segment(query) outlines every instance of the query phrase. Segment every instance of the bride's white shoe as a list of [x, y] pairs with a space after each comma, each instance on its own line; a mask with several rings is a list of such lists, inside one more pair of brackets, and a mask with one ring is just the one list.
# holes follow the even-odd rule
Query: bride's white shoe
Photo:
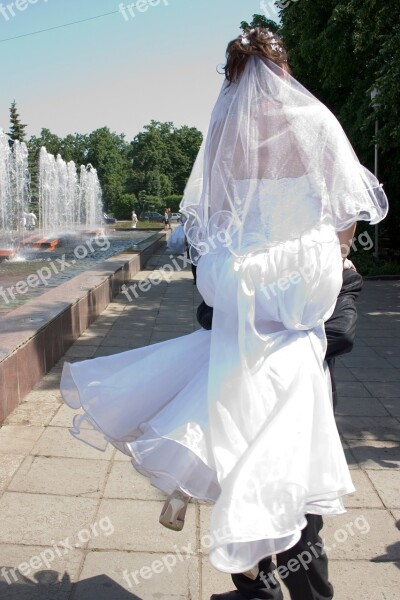
[[167, 528], [176, 531], [182, 531], [184, 524], [185, 516], [190, 497], [179, 490], [175, 490], [167, 499], [160, 514], [159, 522]]

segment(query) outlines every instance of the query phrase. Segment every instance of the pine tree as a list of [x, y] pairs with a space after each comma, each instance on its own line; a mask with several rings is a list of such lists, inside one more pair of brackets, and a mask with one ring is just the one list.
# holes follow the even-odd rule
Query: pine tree
[[15, 99], [11, 104], [10, 111], [10, 118], [11, 124], [10, 129], [10, 133], [7, 134], [10, 139], [10, 143], [16, 140], [20, 141], [20, 142], [24, 141], [25, 137], [25, 130], [27, 125], [21, 123], [20, 116], [17, 110]]

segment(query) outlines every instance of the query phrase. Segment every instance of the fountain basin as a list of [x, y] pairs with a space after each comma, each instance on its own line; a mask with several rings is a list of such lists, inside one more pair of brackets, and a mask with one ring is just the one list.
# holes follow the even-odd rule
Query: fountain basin
[[129, 282], [136, 273], [143, 269], [148, 261], [164, 243], [166, 235], [161, 233], [154, 236], [138, 250], [124, 251], [95, 265], [92, 269], [81, 273], [72, 279], [29, 301], [7, 314], [7, 318], [0, 320], [0, 425], [43, 376], [54, 366], [73, 343], [101, 313], [119, 292], [122, 285]]
[[12, 258], [14, 257], [16, 253], [15, 250], [0, 250], [0, 261]]

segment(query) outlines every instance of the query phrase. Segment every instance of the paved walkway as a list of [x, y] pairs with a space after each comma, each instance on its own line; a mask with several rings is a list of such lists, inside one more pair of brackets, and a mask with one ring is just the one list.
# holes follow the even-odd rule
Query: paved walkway
[[[232, 589], [229, 576], [213, 571], [207, 560], [207, 527], [211, 507], [198, 503], [190, 505], [184, 531], [178, 535], [157, 525], [163, 497], [134, 472], [128, 459], [110, 447], [103, 454], [72, 439], [68, 431], [71, 419], [71, 411], [62, 404], [58, 390], [62, 361], [36, 387], [0, 430], [0, 598], [24, 600], [208, 600], [211, 593]], [[340, 399], [338, 420], [357, 492], [347, 498], [348, 512], [341, 517], [326, 519], [324, 533], [329, 550], [331, 578], [335, 586], [337, 600], [398, 600], [400, 585], [400, 403], [399, 399], [400, 363], [400, 282], [367, 282], [361, 301], [358, 339], [353, 353], [338, 362]], [[175, 272], [170, 283], [163, 282], [130, 302], [121, 294], [70, 349], [64, 358], [69, 361], [111, 354], [188, 333], [197, 328], [195, 310], [200, 300], [189, 270]], [[166, 256], [153, 257], [147, 271], [138, 274], [137, 280], [149, 275], [151, 270], [166, 263]]]

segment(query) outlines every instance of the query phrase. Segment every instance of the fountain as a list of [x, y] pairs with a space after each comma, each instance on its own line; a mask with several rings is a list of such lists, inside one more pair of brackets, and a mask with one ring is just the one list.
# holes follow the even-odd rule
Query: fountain
[[0, 129], [0, 260], [14, 256], [17, 251], [29, 248], [39, 250], [53, 249], [60, 244], [60, 239], [80, 236], [93, 236], [102, 233], [103, 214], [102, 193], [96, 169], [91, 165], [81, 166], [79, 179], [74, 161], [66, 163], [59, 154], [56, 158], [48, 153], [45, 147], [41, 148], [39, 162], [39, 230], [35, 233], [28, 233], [25, 229], [25, 217], [31, 202], [30, 191], [30, 178], [28, 166], [28, 149], [24, 142], [14, 141], [11, 148], [7, 136]]
[[[27, 146], [23, 143], [15, 142], [11, 145], [6, 135], [0, 131], [0, 317], [12, 309], [45, 292], [48, 287], [55, 287], [76, 276], [83, 271], [91, 270], [93, 266], [128, 248], [138, 252], [143, 244], [147, 244], [154, 232], [114, 231], [110, 237], [110, 229], [104, 236], [102, 193], [96, 169], [92, 165], [82, 166], [78, 172], [74, 162], [65, 162], [60, 155], [56, 157], [48, 153], [43, 146], [40, 151], [38, 177], [38, 203], [36, 213], [40, 217], [36, 227], [28, 216], [31, 209], [30, 184]], [[47, 278], [38, 276], [43, 272], [48, 274]], [[29, 284], [29, 275], [34, 282]]]
[[0, 259], [8, 258], [14, 254], [16, 245], [19, 238], [24, 236], [24, 219], [30, 200], [28, 160], [28, 151], [25, 143], [15, 141], [11, 149], [6, 135], [0, 129]]
[[96, 169], [90, 164], [86, 167], [81, 165], [80, 176], [80, 202], [81, 220], [89, 230], [98, 227], [102, 221], [103, 209], [101, 188], [99, 182]]
[[90, 165], [86, 166], [82, 165], [80, 169], [80, 180], [78, 180], [75, 164], [72, 160], [67, 163], [58, 154], [57, 159], [42, 146], [40, 154], [39, 195], [39, 218], [42, 231], [46, 234], [79, 231], [83, 229], [94, 231], [101, 226], [103, 209], [101, 189], [96, 170]]

